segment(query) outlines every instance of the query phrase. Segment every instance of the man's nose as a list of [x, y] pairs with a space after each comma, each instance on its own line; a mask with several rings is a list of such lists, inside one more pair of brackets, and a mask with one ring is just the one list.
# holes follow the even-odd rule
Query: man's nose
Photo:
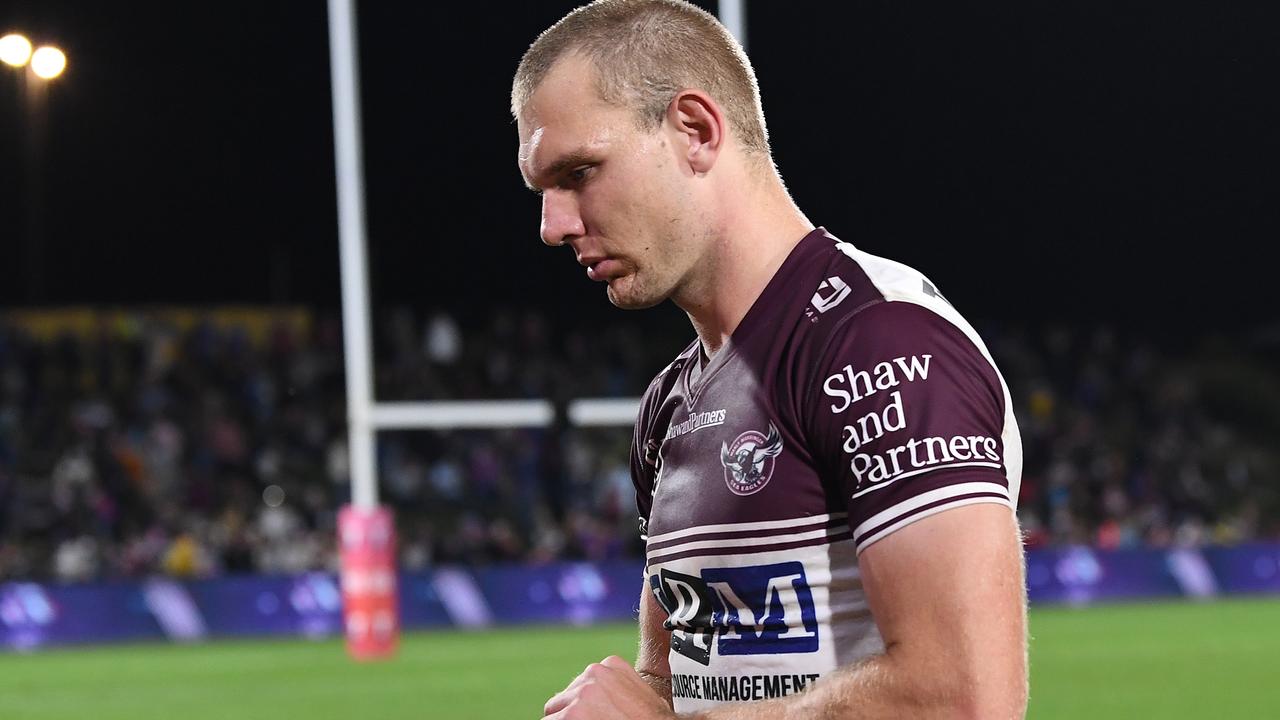
[[559, 246], [567, 241], [585, 234], [585, 228], [580, 215], [577, 198], [571, 193], [554, 189], [546, 189], [543, 194], [540, 232], [543, 242], [550, 246]]

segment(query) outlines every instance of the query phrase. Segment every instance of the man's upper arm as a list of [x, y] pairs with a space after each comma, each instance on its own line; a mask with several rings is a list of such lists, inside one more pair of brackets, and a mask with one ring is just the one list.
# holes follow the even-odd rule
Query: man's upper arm
[[[655, 409], [664, 396], [664, 384], [670, 377], [672, 366], [668, 366], [650, 385], [643, 397], [631, 444], [631, 475], [636, 494], [640, 539], [647, 543], [648, 523], [660, 460], [651, 426]], [[639, 605], [639, 645], [635, 669], [667, 702], [671, 703], [669, 654], [670, 632], [663, 625], [667, 615], [648, 588], [646, 583], [642, 583]]]
[[670, 631], [666, 629], [663, 623], [666, 618], [666, 613], [647, 588], [642, 588], [639, 606], [639, 646], [635, 668], [666, 701], [671, 702], [670, 687], [671, 672], [669, 663]]
[[861, 573], [871, 609], [884, 640], [888, 659], [916, 677], [933, 678], [928, 688], [947, 697], [930, 698], [968, 708], [970, 716], [989, 718], [1022, 717], [1026, 705], [1027, 685], [1025, 599], [1021, 545], [1014, 517], [1007, 507], [995, 504], [977, 504], [952, 509], [920, 520], [870, 545], [860, 556]]
[[860, 572], [872, 614], [886, 644], [886, 661], [898, 668], [923, 706], [967, 708], [966, 717], [1016, 717], [1026, 694], [1024, 597], [1021, 548], [1014, 512], [1021, 462], [1020, 440], [1004, 383], [984, 348], [959, 316], [906, 302], [886, 302], [863, 310], [838, 329], [819, 366], [823, 370], [808, 417], [817, 455], [830, 472], [831, 490], [844, 496], [859, 556]]
[[668, 658], [670, 646], [670, 632], [663, 624], [666, 618], [666, 613], [647, 588], [641, 592], [639, 619], [640, 647], [637, 659], [637, 669], [661, 676], [670, 676], [670, 668]]
[[988, 503], [1003, 505], [1007, 513], [1015, 503], [1022, 454], [1016, 424], [1003, 382], [989, 357], [959, 320], [909, 302], [886, 302], [865, 309], [839, 326], [818, 364], [822, 371], [812, 390], [807, 416], [814, 452], [825, 471], [830, 492], [845, 499], [858, 553], [916, 521], [953, 508]]

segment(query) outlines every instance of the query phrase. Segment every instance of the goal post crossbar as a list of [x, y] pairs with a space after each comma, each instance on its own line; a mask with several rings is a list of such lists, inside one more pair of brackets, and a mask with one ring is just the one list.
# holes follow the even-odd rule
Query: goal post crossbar
[[[373, 404], [369, 409], [368, 421], [372, 430], [451, 429], [492, 429], [552, 426], [556, 418], [556, 409], [551, 401], [543, 399], [521, 400], [479, 400], [457, 401], [391, 402]], [[569, 401], [566, 412], [569, 425], [585, 427], [632, 426], [636, 420], [639, 404], [639, 398], [585, 398]]]

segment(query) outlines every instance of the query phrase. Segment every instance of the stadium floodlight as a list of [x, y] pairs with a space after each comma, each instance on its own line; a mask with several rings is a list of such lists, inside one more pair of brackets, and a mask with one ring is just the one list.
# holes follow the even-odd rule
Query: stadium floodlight
[[0, 61], [14, 67], [21, 67], [26, 65], [32, 54], [32, 44], [24, 35], [12, 33], [0, 38]]
[[65, 54], [58, 48], [51, 46], [43, 46], [34, 51], [30, 59], [32, 71], [39, 77], [46, 80], [51, 80], [61, 75], [65, 68], [67, 63]]

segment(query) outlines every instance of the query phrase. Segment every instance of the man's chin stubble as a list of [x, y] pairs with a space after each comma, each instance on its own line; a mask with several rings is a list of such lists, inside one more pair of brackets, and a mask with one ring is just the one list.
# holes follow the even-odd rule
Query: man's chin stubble
[[[625, 292], [615, 289], [614, 284], [624, 278], [619, 278], [610, 282], [607, 291], [607, 296], [611, 303], [622, 310], [637, 310], [650, 308], [662, 303], [663, 297], [647, 297], [643, 293]], [[634, 287], [629, 287], [628, 290], [634, 290]]]

